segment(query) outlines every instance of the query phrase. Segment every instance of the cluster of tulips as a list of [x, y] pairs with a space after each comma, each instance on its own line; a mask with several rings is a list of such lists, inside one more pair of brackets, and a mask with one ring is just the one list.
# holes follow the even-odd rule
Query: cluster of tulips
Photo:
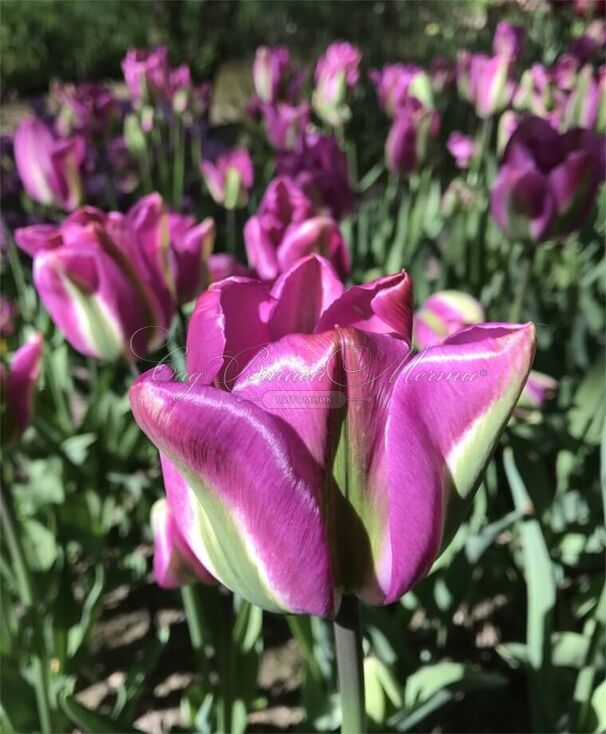
[[[346, 42], [331, 43], [312, 71], [297, 67], [286, 47], [258, 48], [252, 69], [254, 93], [246, 109], [239, 147], [228, 147], [208, 122], [213, 87], [194, 83], [188, 66], [171, 67], [166, 47], [129, 51], [122, 64], [128, 100], [100, 84], [55, 85], [47, 110], [21, 120], [11, 140], [3, 140], [3, 248], [32, 266], [33, 283], [44, 309], [75, 352], [102, 363], [125, 361], [135, 373], [156, 354], [158, 365], [134, 378], [129, 393], [134, 420], [158, 450], [166, 496], [153, 506], [154, 574], [160, 587], [175, 588], [197, 582], [224, 587], [255, 606], [274, 612], [335, 618], [344, 630], [354, 596], [371, 605], [393, 604], [425, 576], [456, 531], [509, 420], [528, 420], [558, 388], [555, 378], [531, 370], [536, 348], [535, 326], [522, 320], [528, 279], [521, 276], [509, 320], [486, 321], [490, 311], [473, 295], [446, 287], [416, 305], [407, 264], [387, 257], [363, 278], [347, 233], [362, 198], [375, 196], [376, 188], [362, 189], [354, 176], [355, 152], [350, 132], [367, 77], [389, 127], [376, 180], [386, 171], [399, 199], [418, 197], [421, 177], [446, 150], [457, 172], [441, 199], [444, 210], [489, 189], [491, 216], [502, 233], [503, 248], [520, 246], [529, 272], [540, 242], [566, 243], [595, 213], [596, 194], [605, 177], [606, 67], [599, 64], [606, 37], [605, 23], [598, 18], [550, 65], [523, 66], [525, 29], [500, 21], [489, 54], [461, 51], [455, 61], [437, 60], [429, 70], [404, 62], [364, 71], [361, 50]], [[6, 439], [18, 441], [31, 421], [44, 340], [35, 333], [0, 371]], [[344, 732], [364, 731], [360, 694], [342, 670]], [[478, 130], [442, 132], [456, 103]], [[162, 353], [177, 323], [184, 323], [181, 363]], [[10, 337], [17, 318], [13, 302], [2, 298], [2, 336]], [[261, 137], [271, 163], [262, 170], [251, 142]], [[500, 154], [493, 176], [483, 165], [494, 142]], [[353, 655], [345, 665], [362, 665]]]

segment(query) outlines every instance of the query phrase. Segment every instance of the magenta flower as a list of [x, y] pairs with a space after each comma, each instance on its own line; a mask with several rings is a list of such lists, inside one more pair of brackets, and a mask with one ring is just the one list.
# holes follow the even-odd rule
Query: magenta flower
[[447, 146], [448, 150], [453, 157], [458, 168], [463, 169], [467, 169], [475, 153], [475, 141], [470, 137], [458, 131], [454, 131], [450, 135], [447, 142]]
[[209, 278], [211, 283], [217, 282], [226, 278], [234, 276], [249, 276], [252, 274], [250, 270], [236, 259], [233, 255], [226, 253], [219, 253], [211, 256], [208, 262]]
[[538, 371], [532, 370], [529, 375], [528, 379], [516, 408], [516, 416], [527, 418], [530, 412], [541, 408], [545, 402], [556, 397], [558, 386], [558, 381], [554, 378]]
[[580, 127], [560, 135], [547, 121], [533, 117], [521, 121], [506, 147], [497, 178], [491, 193], [491, 213], [498, 225], [509, 238], [535, 242], [564, 237], [582, 225], [590, 211], [599, 185], [605, 176], [604, 151], [604, 138]]
[[385, 156], [387, 165], [390, 170], [404, 176], [408, 176], [420, 167], [427, 157], [430, 138], [435, 138], [439, 130], [440, 118], [437, 112], [427, 108], [416, 98], [409, 98], [404, 107], [401, 108], [390, 129], [385, 146]]
[[353, 194], [349, 181], [347, 158], [339, 146], [334, 136], [307, 130], [297, 141], [294, 151], [280, 155], [277, 162], [278, 174], [292, 178], [313, 202], [318, 211], [329, 213], [334, 219], [339, 220], [353, 209]]
[[486, 319], [482, 305], [471, 296], [463, 292], [451, 290], [434, 293], [414, 315], [414, 331], [413, 342], [417, 348], [424, 349], [441, 344], [449, 337], [467, 327], [482, 323]]
[[210, 193], [215, 202], [223, 206], [227, 209], [233, 209], [245, 206], [248, 200], [248, 196], [254, 182], [254, 171], [251, 157], [246, 149], [239, 148], [220, 155], [214, 163], [206, 160], [201, 161], [200, 170]]
[[284, 103], [262, 104], [261, 111], [268, 143], [277, 151], [291, 151], [295, 149], [297, 142], [303, 134], [309, 123], [311, 109], [309, 104], [305, 102], [295, 106]]
[[46, 206], [53, 206], [66, 210], [74, 210], [79, 204], [82, 197], [82, 166], [85, 155], [85, 144], [83, 138], [76, 136], [64, 139], [56, 138], [46, 125], [36, 117], [26, 117], [19, 123], [14, 136], [14, 152], [17, 169], [24, 187], [29, 196], [37, 202]]
[[313, 95], [313, 106], [319, 116], [330, 125], [338, 126], [349, 120], [351, 116], [349, 101], [351, 91], [357, 84], [359, 80], [359, 69], [361, 61], [361, 54], [358, 48], [346, 42], [337, 41], [331, 44], [317, 62], [315, 70], [315, 89]]
[[164, 46], [158, 46], [152, 50], [142, 49], [130, 49], [122, 62], [122, 68], [125, 80], [130, 96], [134, 103], [138, 105], [155, 95], [163, 99], [167, 98], [170, 70], [168, 58], [168, 49]]
[[515, 85], [510, 75], [511, 65], [510, 59], [504, 55], [495, 55], [491, 57], [481, 54], [472, 54], [469, 71], [469, 97], [479, 117], [484, 118], [491, 117], [506, 108], [511, 101], [515, 90]]
[[54, 97], [60, 106], [59, 114], [56, 120], [55, 126], [59, 134], [64, 137], [76, 132], [91, 137], [96, 134], [103, 134], [107, 132], [117, 112], [117, 103], [112, 91], [102, 84], [85, 82], [78, 84], [55, 84], [52, 91]]
[[575, 126], [591, 129], [596, 129], [602, 133], [606, 131], [606, 66], [602, 66], [595, 71], [591, 66], [587, 65], [579, 71], [575, 79], [574, 86], [562, 107], [562, 120], [564, 130]]
[[154, 503], [151, 513], [151, 522], [154, 539], [154, 555], [153, 568], [156, 581], [160, 587], [168, 589], [178, 588], [183, 585], [199, 582], [210, 584], [216, 583], [215, 580], [198, 560], [188, 546], [176, 523], [168, 499], [160, 499]]
[[18, 440], [32, 421], [34, 393], [39, 376], [43, 346], [43, 340], [41, 334], [36, 334], [18, 349], [14, 354], [8, 367], [0, 363], [0, 411], [2, 415], [2, 425], [4, 440]]
[[433, 107], [431, 84], [429, 77], [422, 68], [411, 64], [396, 63], [385, 65], [382, 70], [374, 69], [369, 72], [369, 77], [374, 84], [381, 107], [389, 117], [394, 117], [405, 104], [409, 97], [413, 96], [417, 98], [428, 107]]
[[76, 350], [88, 356], [108, 361], [123, 357], [129, 361], [145, 357], [149, 351], [162, 345], [178, 304], [197, 295], [208, 281], [206, 262], [212, 248], [214, 227], [209, 219], [197, 226], [193, 219], [170, 214], [158, 193], [143, 198], [125, 215], [115, 212], [105, 213], [90, 206], [77, 210], [58, 227], [51, 225], [36, 225], [16, 230], [15, 237], [17, 244], [34, 259], [34, 283], [42, 301], [57, 326]]
[[[216, 579], [249, 601], [271, 611], [335, 616], [343, 593], [355, 594], [370, 604], [392, 604], [429, 571], [442, 546], [451, 536], [524, 385], [533, 358], [535, 337], [533, 325], [486, 324], [468, 329], [415, 357], [410, 353], [411, 287], [407, 274], [397, 274], [345, 291], [328, 263], [312, 255], [284, 274], [268, 293], [265, 283], [235, 277], [212, 286], [199, 300], [188, 329], [188, 382], [174, 381], [169, 367], [150, 371], [137, 380], [129, 393], [136, 421], [162, 454], [165, 477], [169, 472], [172, 503], [182, 514], [174, 518], [190, 549]], [[232, 379], [225, 380], [225, 371], [237, 362]]]
[[510, 61], [514, 62], [518, 60], [524, 49], [526, 30], [521, 26], [513, 25], [503, 19], [497, 25], [493, 39], [492, 49], [494, 54], [498, 56], [504, 56]]
[[291, 179], [280, 177], [271, 182], [263, 197], [257, 213], [245, 224], [244, 237], [246, 250], [249, 263], [261, 279], [272, 281], [282, 272], [286, 271], [300, 258], [313, 253], [321, 254], [329, 260], [343, 279], [350, 272], [350, 259], [347, 245], [336, 223], [328, 216], [318, 215], [312, 202], [301, 189]]
[[274, 103], [286, 99], [286, 92], [287, 82], [291, 79], [292, 73], [290, 54], [288, 48], [283, 46], [275, 47], [259, 47], [256, 52], [252, 70], [255, 93], [260, 101], [266, 103]]

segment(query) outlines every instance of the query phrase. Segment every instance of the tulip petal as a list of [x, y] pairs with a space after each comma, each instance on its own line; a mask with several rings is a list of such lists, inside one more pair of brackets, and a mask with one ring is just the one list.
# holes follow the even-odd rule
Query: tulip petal
[[392, 333], [410, 342], [412, 335], [412, 282], [407, 273], [403, 273], [384, 277], [363, 285], [351, 287], [325, 311], [316, 328], [318, 332], [337, 327], [353, 327], [366, 331], [378, 333]]
[[312, 333], [320, 317], [343, 292], [343, 285], [331, 264], [323, 258], [311, 255], [299, 261], [278, 279], [271, 290], [271, 294], [276, 301], [269, 318], [269, 333], [273, 342], [290, 333]]
[[179, 527], [188, 543], [197, 527], [198, 541], [191, 549], [216, 578], [251, 602], [269, 610], [331, 616], [334, 612], [333, 584], [330, 555], [318, 501], [319, 469], [301, 442], [285, 424], [248, 401], [210, 387], [157, 380], [148, 373], [137, 380], [130, 391], [131, 404], [138, 424], [174, 466], [184, 481], [176, 492], [181, 493], [188, 484], [198, 499], [194, 513], [188, 516], [190, 528]]
[[21, 435], [31, 422], [34, 391], [39, 376], [43, 346], [43, 337], [38, 333], [16, 351], [11, 362], [7, 380], [7, 396], [9, 420], [9, 429], [14, 437]]

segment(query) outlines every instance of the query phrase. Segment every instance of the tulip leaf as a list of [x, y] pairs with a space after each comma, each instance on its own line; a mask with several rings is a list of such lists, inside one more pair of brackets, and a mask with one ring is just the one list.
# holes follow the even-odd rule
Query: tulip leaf
[[64, 693], [60, 693], [58, 698], [60, 707], [71, 722], [81, 729], [86, 734], [141, 734], [139, 730], [132, 726], [111, 717], [91, 710], [78, 702], [73, 695], [69, 695]]

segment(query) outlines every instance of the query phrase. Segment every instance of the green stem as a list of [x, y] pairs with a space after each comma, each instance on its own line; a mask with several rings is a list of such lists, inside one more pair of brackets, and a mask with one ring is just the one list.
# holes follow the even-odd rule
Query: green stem
[[219, 633], [219, 646], [218, 650], [220, 701], [218, 717], [218, 730], [224, 734], [231, 734], [232, 728], [233, 688], [233, 649], [232, 638], [234, 623], [233, 598], [230, 593], [222, 594], [222, 618]]
[[231, 208], [226, 210], [227, 243], [228, 251], [233, 254], [236, 254], [237, 247], [236, 236], [236, 213], [235, 209]]
[[173, 123], [173, 154], [174, 158], [173, 163], [173, 205], [178, 208], [181, 208], [183, 195], [185, 162], [185, 133], [182, 118], [177, 116]]
[[514, 300], [510, 309], [508, 320], [512, 323], [518, 323], [521, 318], [526, 294], [529, 284], [536, 250], [534, 246], [524, 258], [521, 267], [517, 284], [515, 291]]
[[342, 601], [340, 610], [334, 622], [334, 627], [338, 672], [338, 676], [342, 710], [342, 723], [341, 730], [343, 734], [365, 734], [366, 728], [362, 635], [359, 614], [359, 605], [355, 596], [344, 596]]
[[197, 664], [203, 680], [207, 681], [209, 672], [208, 661], [205, 654], [204, 647], [204, 641], [205, 637], [202, 611], [202, 607], [196, 586], [190, 585], [181, 587], [181, 595], [188, 626], [192, 647]]
[[18, 591], [21, 602], [28, 612], [32, 622], [35, 646], [38, 654], [34, 658], [34, 681], [40, 727], [42, 734], [53, 734], [49, 695], [48, 664], [43, 635], [34, 600], [33, 587], [29, 570], [21, 545], [17, 529], [16, 518], [3, 481], [0, 485], [0, 514], [3, 532], [10, 554], [16, 578]]

